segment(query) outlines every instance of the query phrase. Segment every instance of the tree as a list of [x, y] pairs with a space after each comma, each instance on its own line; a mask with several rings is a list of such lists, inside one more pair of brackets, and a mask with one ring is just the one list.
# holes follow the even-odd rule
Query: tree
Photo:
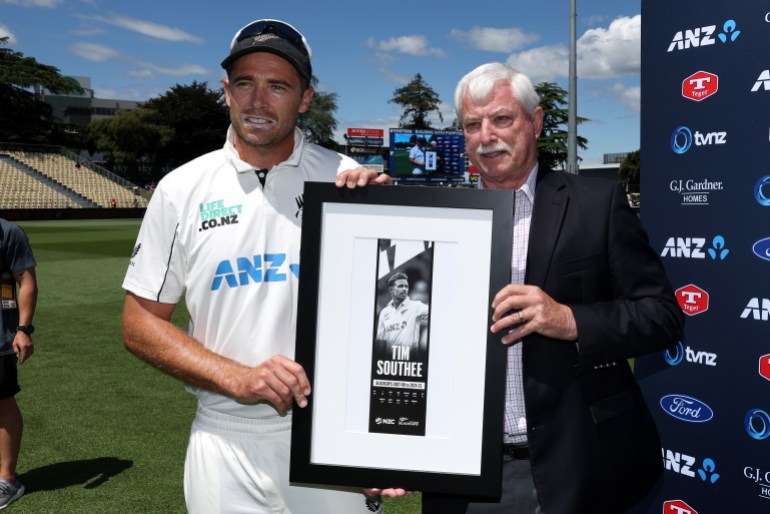
[[[297, 121], [297, 125], [302, 131], [308, 141], [329, 148], [336, 150], [339, 145], [332, 137], [338, 125], [334, 115], [337, 109], [337, 103], [338, 95], [335, 93], [328, 93], [320, 92], [316, 90], [309, 107], [307, 111], [299, 116]], [[311, 87], [316, 89], [318, 84], [318, 79], [314, 76], [311, 77]]]
[[140, 162], [144, 160], [151, 160], [174, 138], [174, 130], [162, 124], [158, 112], [151, 109], [139, 107], [135, 109], [118, 111], [113, 117], [94, 121], [87, 126], [87, 135], [92, 149], [109, 153], [109, 160], [114, 164], [125, 166], [128, 170], [124, 177], [137, 183], [142, 179], [149, 179], [157, 180], [159, 176], [142, 177], [138, 170]]
[[620, 165], [618, 172], [620, 178], [628, 182], [629, 186], [628, 190], [632, 192], [639, 192], [640, 186], [640, 149], [629, 153]]
[[405, 86], [394, 90], [394, 97], [387, 102], [397, 104], [401, 106], [402, 112], [399, 123], [399, 128], [422, 129], [433, 129], [428, 120], [428, 118], [431, 112], [436, 112], [441, 122], [443, 123], [443, 116], [439, 109], [440, 103], [439, 96], [423, 79], [421, 74], [417, 73], [413, 79]]
[[[51, 142], [51, 135], [56, 131], [51, 108], [42, 98], [43, 89], [56, 94], [81, 94], [82, 90], [77, 81], [70, 77], [63, 77], [57, 68], [39, 63], [32, 57], [24, 57], [22, 53], [6, 48], [0, 48], [0, 123], [0, 140], [32, 142]], [[9, 37], [1, 37], [0, 45], [6, 45]]]
[[[543, 82], [534, 87], [540, 98], [540, 105], [544, 112], [544, 120], [543, 129], [538, 142], [539, 161], [541, 165], [553, 168], [559, 167], [566, 168], [568, 153], [568, 136], [567, 127], [568, 119], [567, 100], [568, 92], [554, 83]], [[588, 140], [577, 135], [577, 146], [582, 149], [586, 149]], [[589, 121], [585, 118], [577, 117], [577, 124]]]
[[142, 106], [154, 111], [160, 124], [173, 130], [173, 137], [167, 144], [157, 149], [157, 153], [151, 157], [157, 168], [163, 167], [170, 168], [176, 167], [205, 153], [221, 148], [229, 122], [228, 110], [224, 100], [224, 92], [220, 89], [215, 91], [208, 88], [207, 83], [194, 81], [191, 85], [175, 85], [167, 92], [159, 97], [148, 100]]

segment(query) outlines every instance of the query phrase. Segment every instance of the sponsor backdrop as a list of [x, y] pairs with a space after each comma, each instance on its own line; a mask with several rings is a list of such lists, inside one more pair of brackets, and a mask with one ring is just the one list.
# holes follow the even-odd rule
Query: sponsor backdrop
[[685, 336], [675, 349], [636, 360], [636, 372], [663, 437], [661, 455], [665, 469], [662, 484], [634, 513], [709, 514], [770, 512], [770, 222], [770, 16], [770, 1], [700, 0], [696, 3], [665, 0], [643, 0], [642, 67], [642, 219], [650, 234], [651, 244], [659, 251], [686, 318]]

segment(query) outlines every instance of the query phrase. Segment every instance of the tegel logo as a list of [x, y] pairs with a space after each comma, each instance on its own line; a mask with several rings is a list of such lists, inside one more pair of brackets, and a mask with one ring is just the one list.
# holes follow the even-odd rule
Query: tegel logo
[[754, 195], [756, 200], [760, 205], [765, 206], [770, 206], [770, 176], [764, 176], [757, 181], [754, 188]]
[[663, 514], [698, 514], [698, 512], [692, 507], [682, 500], [679, 499], [675, 500], [668, 500], [663, 503]]
[[717, 39], [723, 43], [733, 42], [739, 37], [740, 33], [734, 20], [730, 19], [725, 22], [722, 26], [722, 32], [718, 33], [715, 39], [714, 34], [717, 29], [717, 25], [712, 25], [679, 31], [675, 34], [668, 48], [667, 52], [671, 52], [675, 50], [683, 50], [714, 45]]
[[751, 92], [757, 92], [761, 88], [765, 91], [770, 91], [770, 70], [764, 70], [759, 76], [756, 81], [751, 90]]
[[759, 373], [764, 379], [770, 380], [770, 354], [766, 354], [759, 358]]
[[766, 261], [770, 261], [770, 238], [765, 238], [753, 243], [752, 250], [757, 257]]
[[770, 414], [763, 410], [755, 408], [748, 411], [744, 419], [744, 426], [749, 436], [756, 440], [764, 440], [770, 437]]
[[692, 132], [687, 126], [679, 126], [672, 133], [670, 142], [672, 150], [679, 155], [686, 153], [693, 145], [698, 146], [707, 146], [722, 145], [727, 143], [727, 131], [703, 133], [698, 131]]
[[689, 284], [676, 290], [675, 295], [682, 311], [688, 315], [693, 316], [707, 311], [709, 303], [709, 294], [704, 290], [693, 284]]
[[701, 70], [685, 78], [682, 83], [682, 95], [686, 98], [699, 102], [715, 94], [718, 90], [718, 75]]
[[671, 394], [661, 398], [659, 403], [662, 409], [671, 416], [682, 421], [694, 423], [702, 423], [710, 421], [714, 415], [713, 410], [705, 403], [695, 398], [679, 394]]
[[768, 321], [770, 318], [770, 299], [753, 297], [755, 298], [750, 299], [747, 305], [741, 315], [741, 319], [746, 319], [750, 318], [759, 321]]

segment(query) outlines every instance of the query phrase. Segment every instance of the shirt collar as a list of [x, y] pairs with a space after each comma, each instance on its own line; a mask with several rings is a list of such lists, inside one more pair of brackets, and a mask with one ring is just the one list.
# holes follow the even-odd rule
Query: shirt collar
[[527, 197], [532, 205], [534, 205], [536, 185], [539, 168], [538, 162], [536, 163], [526, 182], [522, 186], [519, 190]]
[[[538, 172], [539, 170], [539, 163], [536, 162], [535, 165], [529, 175], [526, 182], [522, 185], [520, 189], [530, 201], [534, 205], [535, 192]], [[477, 189], [484, 189], [483, 181], [480, 176], [477, 185]]]
[[[257, 168], [246, 162], [241, 159], [235, 147], [236, 135], [231, 124], [228, 129], [225, 143], [223, 149], [227, 160], [236, 170], [239, 173], [253, 172]], [[295, 167], [299, 166], [302, 152], [304, 148], [304, 137], [301, 130], [296, 126], [294, 129], [294, 147], [291, 155], [284, 161], [275, 166], [291, 166]]]

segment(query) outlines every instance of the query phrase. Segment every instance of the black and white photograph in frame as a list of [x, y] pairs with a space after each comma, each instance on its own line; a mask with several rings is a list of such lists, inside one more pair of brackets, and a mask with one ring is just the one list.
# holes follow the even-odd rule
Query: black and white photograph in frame
[[[371, 487], [402, 487], [410, 490], [493, 496], [499, 494], [502, 438], [505, 368], [505, 348], [490, 330], [493, 294], [510, 281], [513, 194], [509, 191], [478, 190], [408, 186], [375, 186], [351, 190], [336, 188], [333, 184], [309, 183], [305, 184], [296, 348], [295, 360], [305, 368], [312, 388], [307, 407], [293, 409], [290, 479], [299, 483]], [[410, 342], [389, 350], [378, 341], [379, 317], [395, 295], [423, 303], [427, 309], [414, 324]], [[374, 401], [386, 384], [391, 393], [402, 392], [399, 412], [386, 415], [372, 410], [380, 402]], [[405, 413], [404, 392], [424, 389], [424, 401], [416, 403], [424, 414]], [[377, 378], [377, 370], [403, 375]], [[385, 382], [401, 382], [401, 388]]]
[[377, 246], [376, 320], [373, 345], [369, 431], [375, 433], [388, 433], [421, 436], [425, 435], [429, 354], [429, 338], [431, 287], [433, 271], [433, 241], [423, 241], [380, 239]]

